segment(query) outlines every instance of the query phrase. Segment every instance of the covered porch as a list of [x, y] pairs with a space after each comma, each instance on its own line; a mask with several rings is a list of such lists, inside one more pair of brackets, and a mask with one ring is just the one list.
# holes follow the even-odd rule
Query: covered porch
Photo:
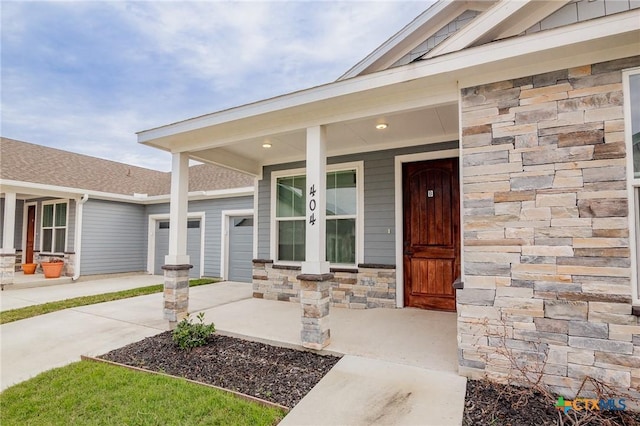
[[[315, 349], [327, 347], [337, 334], [329, 329], [330, 306], [357, 308], [404, 308], [404, 247], [403, 164], [445, 158], [457, 164], [459, 131], [458, 108], [459, 86], [453, 74], [428, 72], [409, 82], [395, 70], [340, 82], [139, 133], [139, 142], [170, 151], [173, 155], [171, 207], [171, 218], [176, 224], [165, 263], [165, 316], [171, 322], [178, 322], [189, 308], [186, 284], [189, 261], [185, 254], [185, 242], [180, 232], [186, 222], [186, 186], [189, 159], [213, 163], [253, 174], [256, 180], [254, 230], [254, 297], [297, 302], [292, 305], [279, 304], [272, 307], [289, 313], [286, 323], [291, 324], [291, 316], [303, 317], [294, 323], [304, 347]], [[327, 212], [329, 208], [326, 175], [337, 167], [348, 167], [357, 181], [351, 193], [358, 199], [337, 220], [351, 221], [354, 248], [347, 260], [338, 262], [327, 257]], [[303, 176], [303, 186], [291, 185], [291, 192], [299, 191], [300, 206], [294, 208], [303, 238], [290, 243], [288, 248], [301, 249], [303, 254], [283, 256], [283, 245], [278, 243], [283, 233], [276, 230], [274, 219], [277, 179], [284, 172]], [[278, 281], [294, 283], [286, 295], [261, 288]], [[452, 301], [447, 309], [455, 310], [453, 282], [456, 277], [451, 277], [446, 287]], [[351, 291], [336, 287], [337, 283], [357, 288]], [[377, 208], [376, 200], [384, 199], [385, 207]], [[446, 317], [455, 327], [455, 313]], [[457, 205], [451, 216], [459, 216]], [[341, 321], [332, 316], [331, 325]], [[366, 290], [362, 280], [370, 284]], [[447, 202], [459, 203], [459, 198]]]

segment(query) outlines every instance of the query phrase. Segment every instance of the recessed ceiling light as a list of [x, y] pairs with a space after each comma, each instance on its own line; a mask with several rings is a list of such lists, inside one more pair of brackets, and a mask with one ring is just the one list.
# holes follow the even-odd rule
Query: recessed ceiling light
[[381, 130], [386, 129], [388, 126], [389, 125], [385, 123], [381, 123], [376, 125], [376, 129]]
[[265, 148], [270, 148], [272, 147], [271, 143], [267, 142], [266, 142], [262, 144], [262, 147]]

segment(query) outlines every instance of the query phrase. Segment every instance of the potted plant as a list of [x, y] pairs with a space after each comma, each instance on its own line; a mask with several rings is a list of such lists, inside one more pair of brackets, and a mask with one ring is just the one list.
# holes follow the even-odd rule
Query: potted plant
[[37, 264], [33, 263], [24, 263], [26, 264], [21, 264], [22, 270], [25, 275], [27, 275], [34, 274]]
[[45, 278], [59, 278], [61, 275], [62, 269], [64, 265], [64, 260], [56, 258], [52, 258], [47, 262], [42, 262], [41, 264], [44, 274]]

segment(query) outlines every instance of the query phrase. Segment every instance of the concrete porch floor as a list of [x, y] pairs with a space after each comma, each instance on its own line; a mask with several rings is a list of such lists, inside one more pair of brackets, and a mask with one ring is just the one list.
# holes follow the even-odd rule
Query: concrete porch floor
[[[332, 307], [330, 320], [331, 326], [331, 343], [324, 350], [332, 352], [373, 358], [408, 365], [442, 371], [457, 372], [456, 314], [407, 308], [403, 309], [379, 309], [356, 310]], [[219, 306], [204, 310], [206, 319], [215, 322], [217, 329], [223, 332], [249, 337], [259, 341], [300, 347], [300, 304], [249, 298], [236, 303]]]

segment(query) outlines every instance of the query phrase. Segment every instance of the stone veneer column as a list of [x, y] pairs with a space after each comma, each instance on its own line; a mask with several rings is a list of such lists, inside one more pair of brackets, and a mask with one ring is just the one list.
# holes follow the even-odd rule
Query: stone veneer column
[[166, 265], [162, 266], [164, 273], [164, 318], [169, 321], [171, 329], [175, 328], [176, 323], [180, 321], [186, 317], [188, 313], [189, 279], [189, 270], [194, 266], [187, 264], [183, 265]]
[[3, 291], [6, 285], [10, 285], [14, 284], [15, 270], [15, 266], [16, 258], [15, 254], [6, 254], [0, 253], [0, 287]]
[[320, 350], [330, 344], [330, 328], [329, 324], [330, 298], [333, 274], [329, 273], [327, 274], [303, 274], [296, 276], [300, 283], [300, 301], [302, 308], [302, 325], [301, 338], [303, 347], [316, 350]]

